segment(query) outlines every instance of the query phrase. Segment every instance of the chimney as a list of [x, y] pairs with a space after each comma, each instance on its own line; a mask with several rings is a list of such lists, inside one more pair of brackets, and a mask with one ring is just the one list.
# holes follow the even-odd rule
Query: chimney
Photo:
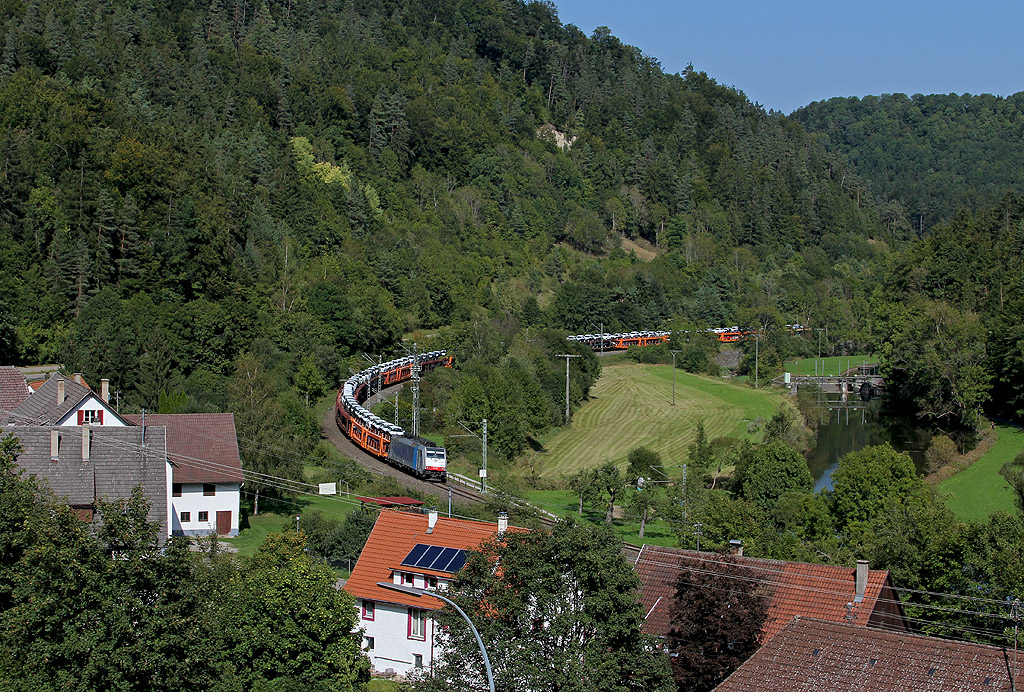
[[497, 518], [497, 530], [498, 536], [503, 536], [507, 530], [508, 526], [508, 517], [506, 512], [499, 512]]
[[854, 603], [861, 603], [864, 598], [868, 579], [869, 567], [868, 561], [864, 560], [858, 560], [856, 565], [855, 582], [855, 596]]
[[73, 379], [75, 383], [80, 385], [83, 384], [82, 373], [74, 373], [73, 375]]
[[65, 384], [63, 378], [59, 378], [57, 385], [57, 404], [59, 405], [63, 403], [66, 399], [65, 392]]
[[729, 542], [729, 546], [730, 554], [739, 557], [743, 557], [743, 541], [739, 539], [731, 539]]
[[55, 429], [50, 431], [50, 456], [51, 462], [55, 462], [58, 460], [59, 452], [59, 432]]
[[426, 531], [427, 534], [432, 534], [438, 518], [438, 513], [436, 509], [432, 508], [428, 511], [428, 527]]
[[91, 433], [91, 427], [87, 424], [81, 427], [82, 433], [82, 461], [90, 461]]
[[109, 403], [109, 379], [101, 379], [101, 398], [104, 402]]

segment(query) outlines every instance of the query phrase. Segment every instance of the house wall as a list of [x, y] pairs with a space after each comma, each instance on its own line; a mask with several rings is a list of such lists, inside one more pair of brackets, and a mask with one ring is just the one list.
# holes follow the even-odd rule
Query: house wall
[[[124, 427], [124, 423], [119, 418], [113, 408], [96, 396], [90, 395], [83, 400], [78, 406], [67, 413], [58, 423], [58, 425], [67, 426], [78, 426], [78, 410], [91, 411], [103, 410], [103, 417], [102, 426], [109, 426]], [[92, 422], [91, 425], [101, 425], [97, 422]]]
[[[239, 513], [240, 491], [239, 483], [215, 483], [215, 495], [204, 496], [202, 483], [183, 483], [181, 497], [174, 497], [169, 488], [168, 494], [172, 504], [171, 530], [173, 534], [196, 535], [207, 535], [216, 531], [216, 511], [230, 511], [232, 515], [230, 536], [237, 536], [239, 529]], [[199, 514], [202, 510], [208, 513], [208, 520], [199, 522]], [[182, 522], [182, 512], [189, 512], [189, 522]]]
[[[375, 602], [374, 620], [364, 619], [363, 599], [356, 599], [359, 626], [364, 630], [363, 647], [369, 657], [375, 671], [383, 673], [389, 670], [404, 676], [414, 670], [415, 653], [421, 655], [424, 668], [432, 665], [435, 651], [434, 646], [435, 624], [428, 611], [426, 620], [425, 640], [409, 639], [409, 607], [404, 605]], [[368, 638], [373, 638], [373, 650], [367, 650]]]

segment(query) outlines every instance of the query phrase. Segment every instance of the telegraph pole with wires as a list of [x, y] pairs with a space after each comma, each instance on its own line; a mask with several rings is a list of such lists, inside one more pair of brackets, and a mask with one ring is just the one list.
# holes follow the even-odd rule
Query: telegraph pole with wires
[[570, 421], [570, 381], [569, 379], [570, 371], [569, 367], [570, 359], [575, 358], [579, 358], [582, 356], [575, 354], [556, 354], [555, 357], [564, 358], [566, 359], [566, 384], [565, 407], [565, 422], [567, 426]]
[[413, 343], [413, 362], [411, 370], [411, 388], [413, 399], [412, 424], [412, 436], [419, 436], [420, 426], [420, 365], [419, 365], [417, 344]]
[[[470, 435], [451, 435], [447, 437], [462, 437], [473, 436], [482, 441], [482, 467], [479, 472], [480, 480], [480, 492], [484, 493], [487, 489], [487, 450], [488, 420], [485, 418], [478, 423], [474, 421], [468, 423], [460, 420], [458, 422]], [[481, 435], [477, 435], [468, 425], [481, 425]]]
[[1014, 623], [1014, 641], [1013, 664], [1010, 673], [1011, 692], [1016, 692], [1016, 681], [1018, 638], [1018, 632], [1021, 616], [1020, 612], [1021, 602], [1018, 598], [1014, 598], [1011, 604], [1011, 618]]

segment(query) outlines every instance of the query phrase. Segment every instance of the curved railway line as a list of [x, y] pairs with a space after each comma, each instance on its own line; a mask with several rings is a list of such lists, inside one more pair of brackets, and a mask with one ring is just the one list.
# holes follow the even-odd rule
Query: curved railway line
[[[448, 473], [445, 449], [432, 447], [433, 443], [418, 437], [415, 422], [413, 435], [408, 435], [402, 427], [384, 420], [365, 407], [383, 394], [409, 380], [417, 380], [422, 372], [438, 367], [451, 367], [453, 358], [447, 351], [439, 350], [418, 355], [406, 356], [374, 365], [351, 376], [338, 391], [335, 405], [323, 422], [323, 435], [341, 451], [372, 472], [397, 479], [402, 485], [431, 495], [443, 491], [468, 502], [486, 501], [481, 493], [457, 483], [452, 483]], [[567, 337], [568, 341], [587, 346], [598, 352], [621, 350], [667, 343], [672, 333], [665, 331], [639, 331], [619, 333], [581, 334]], [[706, 329], [718, 340], [727, 343], [735, 342], [757, 334], [756, 330], [734, 327]], [[405, 456], [394, 453], [406, 445], [407, 441], [421, 450]], [[805, 326], [794, 324], [785, 326], [792, 332], [807, 331]], [[424, 478], [432, 478], [436, 482], [429, 482]]]

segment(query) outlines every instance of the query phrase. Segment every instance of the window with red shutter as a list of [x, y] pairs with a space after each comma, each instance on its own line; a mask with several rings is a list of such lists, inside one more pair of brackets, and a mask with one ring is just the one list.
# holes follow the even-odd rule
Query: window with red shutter
[[78, 410], [77, 413], [77, 424], [79, 425], [83, 425], [85, 412], [84, 410]]

